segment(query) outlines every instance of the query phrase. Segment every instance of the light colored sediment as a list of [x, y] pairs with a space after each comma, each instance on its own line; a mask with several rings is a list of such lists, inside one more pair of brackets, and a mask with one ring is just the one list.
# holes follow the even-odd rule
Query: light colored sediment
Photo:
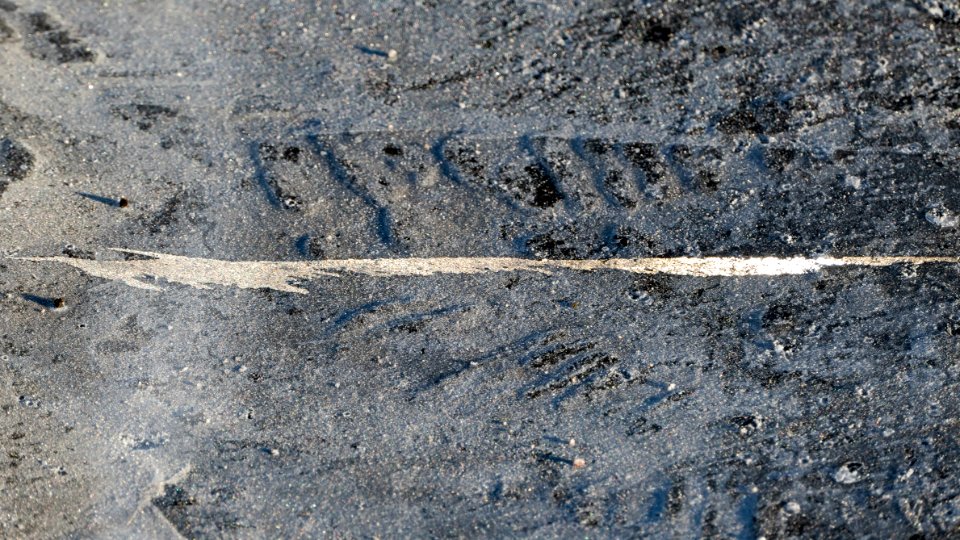
[[164, 280], [202, 289], [217, 285], [244, 288], [264, 288], [306, 294], [307, 290], [292, 283], [324, 276], [336, 276], [346, 272], [374, 276], [423, 276], [435, 274], [474, 274], [496, 272], [529, 271], [547, 273], [559, 270], [593, 271], [610, 270], [644, 274], [664, 274], [705, 277], [717, 276], [727, 277], [797, 275], [816, 272], [828, 267], [859, 266], [887, 266], [899, 264], [959, 263], [959, 257], [919, 257], [909, 256], [790, 258], [764, 257], [692, 257], [585, 260], [561, 260], [494, 257], [461, 257], [350, 259], [290, 262], [278, 261], [229, 261], [181, 256], [123, 249], [113, 249], [119, 252], [148, 257], [144, 259], [110, 261], [62, 257], [21, 257], [17, 260], [67, 264], [91, 275], [145, 289], [160, 290], [157, 285], [146, 281]]

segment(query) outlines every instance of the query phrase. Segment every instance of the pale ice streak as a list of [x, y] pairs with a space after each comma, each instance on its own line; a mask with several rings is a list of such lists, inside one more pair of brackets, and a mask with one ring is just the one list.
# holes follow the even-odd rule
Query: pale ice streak
[[959, 263], [960, 257], [931, 256], [927, 257], [908, 256], [787, 258], [767, 257], [683, 257], [661, 258], [618, 258], [598, 260], [569, 260], [492, 257], [455, 257], [352, 259], [305, 261], [230, 261], [190, 257], [124, 249], [113, 249], [119, 252], [148, 257], [143, 259], [123, 260], [95, 260], [64, 257], [20, 257], [25, 261], [62, 263], [75, 267], [88, 274], [110, 280], [120, 281], [130, 286], [154, 290], [161, 289], [149, 281], [161, 280], [202, 288], [218, 285], [245, 288], [264, 288], [304, 294], [308, 291], [294, 283], [321, 277], [352, 273], [374, 276], [423, 276], [435, 274], [471, 274], [524, 271], [546, 273], [562, 270], [589, 271], [609, 270], [645, 274], [665, 274], [704, 277], [718, 276], [726, 277], [796, 275], [816, 272], [828, 267], [857, 266], [887, 266], [897, 264]]

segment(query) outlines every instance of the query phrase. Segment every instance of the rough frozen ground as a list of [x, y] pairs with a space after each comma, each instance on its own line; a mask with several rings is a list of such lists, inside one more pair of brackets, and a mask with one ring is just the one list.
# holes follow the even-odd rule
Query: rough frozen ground
[[[0, 268], [0, 537], [632, 536], [651, 537], [940, 537], [958, 533], [960, 510], [958, 270], [955, 265], [831, 270], [802, 277], [712, 278], [563, 273], [397, 278], [344, 277], [309, 282], [310, 295], [176, 286], [154, 293], [82, 275], [72, 268], [5, 259]], [[221, 259], [300, 260], [315, 258], [433, 256], [610, 257], [692, 255], [956, 255], [960, 206], [958, 6], [952, 1], [823, 3], [372, 2], [368, 3], [63, 1], [0, 0], [0, 247], [5, 255], [112, 257], [111, 246]]]

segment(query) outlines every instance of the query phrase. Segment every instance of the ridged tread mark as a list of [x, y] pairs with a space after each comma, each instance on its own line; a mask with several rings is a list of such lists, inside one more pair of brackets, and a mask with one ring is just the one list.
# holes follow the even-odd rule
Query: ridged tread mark
[[[619, 363], [620, 359], [602, 352], [587, 352], [595, 347], [595, 343], [585, 342], [581, 343], [560, 344], [538, 354], [525, 363], [527, 369], [536, 370], [542, 374], [535, 381], [523, 386], [519, 394], [528, 399], [534, 399], [549, 393], [554, 393], [570, 387], [574, 392], [564, 392], [553, 401], [555, 405], [582, 390], [588, 395], [600, 389], [599, 380], [610, 374], [608, 369]], [[543, 368], [555, 368], [550, 372]], [[618, 382], [610, 387], [619, 386]]]
[[[458, 134], [455, 131], [454, 133], [443, 135], [431, 146], [431, 154], [436, 161], [442, 175], [456, 185], [463, 185], [461, 173], [455, 164], [457, 155], [448, 155], [449, 150], [446, 144]], [[482, 177], [483, 173], [482, 168], [478, 171], [474, 171], [474, 174]]]
[[455, 379], [472, 368], [481, 366], [494, 360], [513, 357], [519, 354], [521, 358], [521, 364], [525, 363], [524, 358], [527, 362], [531, 356], [531, 350], [535, 351], [565, 336], [563, 331], [535, 331], [507, 344], [497, 347], [486, 353], [467, 361], [462, 361], [450, 369], [443, 371], [415, 390], [417, 394], [435, 387], [441, 386]]
[[560, 179], [563, 171], [557, 171], [558, 167], [550, 161], [541, 148], [547, 137], [539, 137], [533, 138], [529, 135], [522, 135], [518, 141], [520, 148], [527, 153], [533, 162], [524, 168], [530, 182], [526, 190], [533, 197], [529, 201], [531, 205], [540, 208], [552, 207], [559, 202], [563, 201], [569, 206], [571, 202], [569, 197], [564, 193]]
[[26, 28], [30, 38], [24, 42], [24, 49], [35, 58], [60, 64], [83, 62], [92, 62], [96, 60], [96, 53], [79, 40], [73, 37], [61, 24], [48, 14], [43, 12], [28, 13], [25, 18]]
[[271, 176], [263, 161], [261, 154], [261, 142], [255, 141], [248, 144], [248, 155], [253, 165], [254, 171], [254, 178], [263, 191], [270, 205], [276, 208], [282, 208], [279, 192], [279, 187], [276, 182]]
[[375, 300], [343, 310], [335, 317], [333, 317], [324, 332], [324, 336], [330, 336], [343, 328], [352, 321], [366, 314], [372, 313], [384, 306], [399, 303], [405, 303], [409, 301], [409, 297], [395, 297]]
[[[516, 212], [552, 208], [561, 202], [568, 211], [579, 212], [581, 203], [575, 189], [569, 193], [564, 188], [563, 181], [577, 181], [585, 175], [609, 207], [618, 210], [634, 210], [640, 199], [673, 198], [684, 192], [697, 193], [713, 187], [711, 167], [702, 167], [701, 159], [717, 159], [715, 148], [674, 145], [662, 148], [652, 143], [589, 136], [565, 137], [531, 134], [515, 137], [489, 138], [464, 136], [460, 130], [439, 135], [432, 143], [413, 145], [425, 149], [423, 155], [405, 154], [395, 134], [383, 135], [381, 141], [376, 133], [363, 132], [364, 140], [384, 156], [386, 167], [391, 171], [400, 166], [401, 158], [409, 172], [403, 179], [410, 181], [431, 168], [453, 185], [470, 190], [483, 189]], [[380, 203], [357, 178], [368, 174], [382, 178], [381, 171], [358, 171], [334, 151], [331, 133], [307, 132], [305, 137], [336, 182], [376, 213], [377, 236], [385, 244], [395, 242], [388, 204]], [[255, 178], [274, 207], [294, 208], [299, 204], [296, 197], [281, 193], [281, 184], [271, 176], [264, 144], [250, 146], [249, 153], [255, 169]], [[584, 163], [570, 170], [569, 164]], [[151, 111], [155, 116], [166, 111]]]
[[317, 157], [326, 163], [329, 172], [332, 178], [354, 196], [361, 200], [363, 204], [374, 210], [376, 216], [375, 227], [378, 238], [384, 244], [388, 246], [395, 246], [395, 241], [389, 209], [380, 203], [357, 181], [355, 177], [336, 156], [331, 145], [314, 134], [308, 134], [307, 140]]
[[664, 183], [667, 178], [668, 171], [658, 148], [653, 144], [636, 141], [619, 144], [619, 150], [626, 160], [635, 167], [635, 179], [638, 191], [645, 194], [649, 197], [653, 195], [651, 191], [656, 186], [661, 186], [660, 190], [665, 189]]
[[563, 389], [571, 385], [576, 385], [582, 382], [588, 382], [594, 374], [603, 369], [618, 363], [620, 359], [601, 353], [595, 353], [584, 358], [567, 367], [565, 371], [552, 381], [526, 392], [527, 398], [535, 398], [541, 395]]
[[539, 369], [544, 367], [556, 365], [559, 361], [581, 353], [593, 348], [596, 344], [589, 342], [584, 343], [566, 344], [561, 344], [530, 360], [527, 364], [530, 368]]
[[408, 313], [390, 320], [384, 325], [389, 331], [413, 333], [419, 332], [427, 323], [438, 318], [468, 310], [471, 307], [467, 305], [451, 305], [422, 312]]
[[572, 151], [583, 161], [587, 164], [594, 182], [594, 186], [610, 207], [617, 208], [632, 208], [636, 206], [636, 201], [631, 198], [627, 192], [623, 172], [618, 168], [612, 166], [620, 156], [619, 144], [608, 139], [576, 137], [569, 140]]
[[471, 182], [496, 194], [499, 201], [505, 204], [513, 210], [519, 210], [518, 199], [522, 201], [522, 197], [518, 197], [508, 190], [496, 189], [499, 182], [492, 182], [487, 176], [490, 167], [481, 162], [476, 153], [470, 151], [464, 144], [450, 146], [449, 142], [462, 142], [455, 138], [460, 132], [455, 132], [443, 136], [431, 146], [431, 154], [434, 158], [442, 175], [457, 186], [472, 188]]

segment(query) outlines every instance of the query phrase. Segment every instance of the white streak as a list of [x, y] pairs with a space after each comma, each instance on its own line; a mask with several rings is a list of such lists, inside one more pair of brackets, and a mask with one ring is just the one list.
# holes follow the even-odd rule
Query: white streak
[[106, 261], [61, 257], [23, 257], [18, 260], [38, 262], [57, 262], [75, 267], [88, 274], [110, 280], [120, 281], [130, 286], [159, 291], [159, 286], [144, 281], [153, 278], [203, 289], [214, 285], [254, 289], [261, 288], [305, 294], [307, 290], [291, 283], [326, 276], [354, 273], [380, 277], [391, 276], [424, 276], [436, 274], [474, 274], [496, 272], [530, 271], [544, 273], [560, 270], [592, 271], [609, 270], [645, 274], [666, 274], [703, 277], [728, 277], [798, 275], [820, 271], [827, 267], [858, 266], [888, 266], [897, 264], [960, 263], [959, 257], [915, 257], [909, 256], [793, 258], [761, 257], [693, 257], [584, 260], [543, 260], [496, 257], [465, 257], [350, 259], [298, 262], [266, 261], [226, 261], [121, 249], [113, 249], [119, 252], [149, 257], [145, 259]]

